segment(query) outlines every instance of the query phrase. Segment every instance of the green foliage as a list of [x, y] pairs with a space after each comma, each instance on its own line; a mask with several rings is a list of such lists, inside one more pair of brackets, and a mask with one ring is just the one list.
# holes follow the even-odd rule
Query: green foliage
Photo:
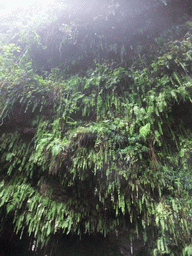
[[146, 229], [151, 226], [159, 231], [155, 238], [154, 255], [162, 255], [166, 253], [177, 255], [174, 251], [175, 245], [178, 252], [189, 256], [191, 252], [191, 191], [192, 187], [191, 172], [192, 140], [191, 119], [185, 113], [186, 107], [191, 115], [192, 100], [191, 93], [191, 30], [181, 40], [167, 43], [161, 54], [146, 67], [137, 69], [133, 66], [129, 69], [118, 67], [114, 68], [106, 63], [96, 65], [95, 69], [90, 69], [85, 76], [75, 75], [65, 79], [58, 68], [52, 69], [49, 75], [45, 78], [33, 72], [30, 61], [25, 63], [17, 62], [16, 52], [21, 49], [13, 44], [3, 45], [0, 57], [1, 66], [0, 71], [1, 86], [0, 103], [0, 164], [0, 207], [5, 207], [8, 216], [13, 215], [16, 232], [22, 233], [26, 227], [30, 235], [34, 235], [38, 245], [44, 245], [52, 235], [57, 232], [82, 234], [83, 233], [101, 232], [106, 236], [109, 231], [115, 227], [126, 225], [147, 240]]

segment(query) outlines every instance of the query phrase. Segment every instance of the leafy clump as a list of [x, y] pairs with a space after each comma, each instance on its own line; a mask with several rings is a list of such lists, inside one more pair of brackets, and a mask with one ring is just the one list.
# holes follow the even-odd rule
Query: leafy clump
[[[147, 67], [133, 66], [127, 69], [121, 66], [115, 67], [107, 63], [97, 64], [82, 75], [77, 74], [64, 78], [59, 68], [52, 69], [48, 75], [39, 75], [34, 73], [31, 61], [17, 61], [17, 54], [22, 49], [14, 44], [3, 45], [0, 57], [1, 66], [0, 71], [0, 138], [0, 209], [13, 219], [15, 229], [21, 236], [25, 229], [33, 236], [37, 247], [45, 245], [52, 235], [60, 232], [67, 234], [72, 233], [79, 234], [101, 232], [105, 237], [112, 230], [126, 226], [134, 237], [142, 238], [144, 242], [149, 241], [148, 231], [152, 230], [155, 243], [147, 250], [157, 256], [166, 253], [173, 255], [191, 255], [191, 232], [192, 228], [191, 215], [191, 159], [192, 141], [191, 118], [186, 116], [186, 109], [191, 113], [192, 102], [191, 87], [191, 30], [189, 30], [181, 40], [169, 41]], [[139, 61], [145, 63], [145, 57]], [[4, 216], [0, 213], [2, 220]]]

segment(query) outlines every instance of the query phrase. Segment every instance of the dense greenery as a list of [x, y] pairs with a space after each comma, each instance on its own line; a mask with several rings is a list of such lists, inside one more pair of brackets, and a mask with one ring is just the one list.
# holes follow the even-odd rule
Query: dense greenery
[[[148, 255], [192, 255], [191, 233], [192, 229], [192, 202], [191, 198], [192, 184], [191, 172], [192, 140], [192, 76], [192, 24], [189, 14], [183, 8], [177, 19], [173, 21], [170, 26], [157, 29], [148, 26], [151, 17], [144, 17], [143, 27], [136, 29], [134, 24], [129, 29], [125, 24], [122, 33], [129, 30], [130, 34], [119, 42], [115, 36], [127, 15], [128, 7], [124, 1], [106, 1], [104, 8], [107, 12], [99, 17], [100, 8], [89, 25], [90, 14], [87, 21], [81, 24], [83, 17], [77, 15], [81, 8], [76, 10], [74, 6], [66, 6], [71, 19], [67, 25], [62, 11], [51, 25], [47, 25], [47, 20], [57, 14], [56, 9], [52, 11], [42, 23], [29, 22], [25, 27], [10, 25], [7, 20], [1, 20], [8, 26], [2, 33], [0, 60], [0, 193], [0, 206], [1, 230], [9, 217], [15, 225], [15, 232], [21, 235], [27, 231], [37, 247], [47, 244], [52, 235], [60, 233], [81, 235], [101, 232], [105, 237], [112, 230], [118, 233], [124, 226], [128, 229], [130, 240], [140, 238], [147, 244]], [[149, 3], [141, 0], [142, 6], [135, 15], [148, 14], [154, 8], [160, 11], [171, 9], [174, 16], [174, 4], [171, 0], [165, 5], [160, 1]], [[110, 17], [114, 19], [114, 34], [108, 35]], [[95, 1], [84, 11], [84, 15], [94, 7]], [[50, 26], [54, 27], [49, 35]], [[46, 48], [51, 52], [48, 57]], [[45, 66], [40, 68], [42, 60]], [[48, 37], [45, 42], [45, 33]], [[104, 21], [103, 26], [98, 25]], [[176, 1], [179, 6], [181, 1]], [[97, 36], [92, 40], [93, 35]]]

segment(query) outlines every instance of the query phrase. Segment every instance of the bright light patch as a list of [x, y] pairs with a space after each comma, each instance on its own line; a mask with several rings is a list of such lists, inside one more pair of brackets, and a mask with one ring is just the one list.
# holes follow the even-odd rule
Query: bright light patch
[[32, 6], [42, 6], [42, 8], [46, 6], [54, 3], [56, 1], [54, 0], [0, 0], [0, 16], [6, 16], [11, 14], [11, 12], [19, 10], [29, 9]]

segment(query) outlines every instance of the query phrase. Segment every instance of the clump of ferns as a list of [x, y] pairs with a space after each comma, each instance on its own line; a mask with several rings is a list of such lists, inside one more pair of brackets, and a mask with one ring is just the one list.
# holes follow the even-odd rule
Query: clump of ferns
[[75, 146], [76, 149], [81, 147], [85, 147], [87, 148], [92, 147], [90, 148], [94, 147], [96, 138], [96, 133], [93, 133], [91, 132], [87, 129], [83, 127], [79, 127], [76, 132], [72, 134], [71, 133], [70, 140], [70, 144]]

